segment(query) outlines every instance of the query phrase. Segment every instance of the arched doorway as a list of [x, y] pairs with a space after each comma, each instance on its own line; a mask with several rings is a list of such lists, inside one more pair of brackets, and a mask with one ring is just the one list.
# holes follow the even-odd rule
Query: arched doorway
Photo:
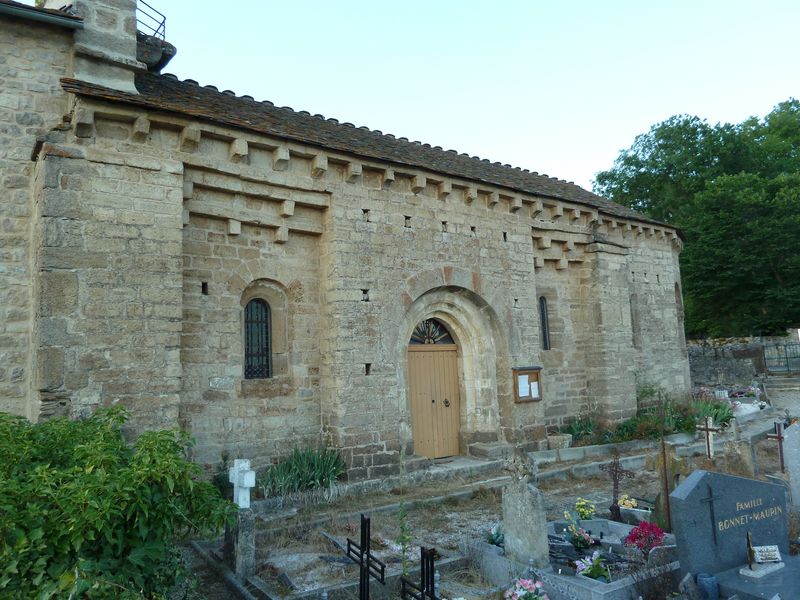
[[437, 319], [430, 318], [422, 321], [416, 325], [409, 341], [408, 352], [409, 393], [415, 454], [432, 458], [439, 458], [459, 454], [460, 404], [458, 365], [458, 347], [445, 325]]

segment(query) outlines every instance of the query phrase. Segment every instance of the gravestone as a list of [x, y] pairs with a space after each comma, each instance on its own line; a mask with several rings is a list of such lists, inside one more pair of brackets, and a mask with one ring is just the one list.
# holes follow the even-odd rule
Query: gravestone
[[670, 495], [672, 511], [673, 532], [676, 536], [682, 572], [704, 573], [716, 573], [747, 564], [747, 533], [751, 532], [754, 545], [777, 545], [782, 554], [788, 555], [788, 516], [784, 488], [777, 485], [725, 474], [699, 470], [694, 472]]
[[229, 470], [229, 480], [234, 486], [234, 501], [239, 507], [235, 523], [226, 525], [223, 553], [225, 562], [231, 567], [239, 578], [243, 581], [255, 572], [255, 524], [253, 511], [250, 507], [250, 491], [255, 485], [255, 473], [250, 467], [250, 461], [245, 459], [236, 459], [233, 466]]
[[534, 474], [529, 461], [522, 460], [516, 452], [506, 468], [512, 472], [512, 481], [503, 489], [502, 500], [504, 545], [507, 556], [515, 562], [539, 568], [549, 565], [549, 555], [546, 514], [543, 493], [530, 482]]
[[255, 473], [250, 467], [250, 460], [244, 459], [235, 459], [233, 466], [229, 468], [229, 481], [234, 487], [233, 501], [242, 509], [250, 508], [250, 491], [255, 485]]
[[788, 476], [791, 496], [791, 504], [794, 510], [800, 510], [800, 423], [796, 423], [785, 429], [784, 434], [784, 449], [786, 465], [786, 472]]

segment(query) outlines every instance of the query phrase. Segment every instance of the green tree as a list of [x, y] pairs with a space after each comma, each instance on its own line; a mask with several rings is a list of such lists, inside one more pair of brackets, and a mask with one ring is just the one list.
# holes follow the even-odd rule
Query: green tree
[[173, 430], [143, 433], [131, 447], [123, 439], [120, 428], [127, 416], [121, 409], [102, 410], [83, 420], [53, 419], [33, 426], [22, 418], [0, 413], [0, 598], [152, 598], [163, 596], [182, 574], [176, 540], [184, 534], [222, 528], [233, 509], [210, 484], [196, 479], [200, 469], [184, 457], [191, 441], [185, 432]]
[[758, 334], [779, 332], [800, 321], [800, 257], [795, 250], [800, 242], [800, 174], [780, 175], [772, 179], [766, 179], [756, 174], [742, 173], [717, 178], [691, 200], [691, 210], [684, 211], [683, 224], [687, 240], [682, 259], [685, 289], [689, 290], [692, 304], [686, 307], [692, 318], [693, 333], [706, 333], [712, 335]]
[[779, 105], [762, 120], [753, 117], [741, 123], [711, 125], [697, 117], [683, 115], [670, 118], [637, 137], [630, 149], [622, 151], [611, 169], [597, 174], [594, 191], [661, 221], [669, 222], [682, 229], [687, 239], [681, 262], [684, 284], [687, 332], [691, 335], [775, 334], [800, 323], [800, 311], [792, 297], [797, 277], [794, 249], [800, 244], [796, 223], [800, 153], [800, 102], [792, 99]]

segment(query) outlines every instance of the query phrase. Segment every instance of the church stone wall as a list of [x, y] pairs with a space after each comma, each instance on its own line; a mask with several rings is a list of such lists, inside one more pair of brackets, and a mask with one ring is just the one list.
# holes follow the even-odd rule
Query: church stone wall
[[89, 118], [93, 108], [81, 105], [72, 116], [78, 123], [62, 143], [46, 143], [39, 154], [40, 184], [35, 235], [40, 245], [36, 260], [39, 303], [34, 343], [35, 388], [41, 401], [40, 416], [56, 414], [83, 415], [101, 405], [120, 403], [136, 415], [130, 427], [135, 431], [176, 425], [178, 416], [178, 397], [181, 382], [180, 339], [182, 315], [181, 236], [182, 165], [174, 160], [154, 159], [131, 140], [131, 126], [113, 119]]
[[[457, 342], [461, 405], [459, 448], [465, 454], [474, 442], [507, 442], [535, 448], [551, 429], [584, 412], [604, 411], [610, 418], [621, 419], [636, 411], [636, 374], [670, 390], [688, 391], [688, 368], [682, 336], [677, 233], [670, 228], [603, 214], [595, 207], [530, 194], [407, 165], [389, 163], [122, 103], [62, 96], [57, 79], [67, 73], [69, 35], [57, 30], [40, 47], [36, 27], [12, 25], [0, 40], [8, 84], [0, 94], [0, 174], [5, 192], [0, 217], [0, 408], [42, 419], [59, 413], [78, 417], [102, 405], [121, 403], [132, 411], [131, 433], [181, 424], [197, 438], [195, 460], [212, 466], [227, 457], [247, 457], [260, 467], [289, 453], [292, 447], [329, 443], [342, 451], [351, 478], [378, 477], [417, 466], [408, 393], [407, 345], [415, 324], [432, 317], [444, 322]], [[244, 379], [243, 306], [259, 296], [272, 307], [272, 378]], [[514, 403], [512, 368], [541, 365], [543, 398], [540, 402]], [[543, 350], [538, 298], [547, 299], [551, 348]]]
[[31, 295], [33, 280], [31, 269], [32, 193], [34, 170], [31, 155], [37, 138], [59, 124], [66, 109], [66, 96], [59, 86], [59, 78], [67, 75], [71, 32], [41, 24], [31, 24], [19, 19], [0, 20], [0, 306], [0, 410], [32, 417], [28, 401], [31, 383], [31, 355], [32, 313], [35, 309]]

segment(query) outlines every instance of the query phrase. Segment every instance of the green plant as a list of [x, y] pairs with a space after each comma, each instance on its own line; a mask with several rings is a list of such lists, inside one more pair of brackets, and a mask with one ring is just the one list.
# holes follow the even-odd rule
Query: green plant
[[591, 437], [598, 428], [597, 420], [593, 417], [589, 415], [580, 415], [572, 421], [558, 429], [560, 433], [564, 433], [571, 434], [575, 441]]
[[410, 563], [408, 554], [412, 540], [410, 527], [408, 523], [408, 519], [405, 502], [401, 502], [398, 512], [396, 516], [399, 531], [395, 541], [400, 546], [401, 554], [401, 562], [402, 572], [404, 576], [408, 576], [409, 572]]
[[596, 508], [594, 504], [587, 500], [579, 497], [576, 502], [574, 507], [575, 511], [580, 519], [584, 519], [586, 520], [591, 519], [595, 516], [596, 512]]
[[23, 598], [150, 598], [165, 594], [182, 576], [176, 538], [189, 533], [220, 529], [234, 514], [233, 506], [222, 499], [210, 483], [196, 480], [201, 470], [185, 458], [192, 439], [180, 430], [153, 431], [142, 434], [130, 448], [119, 431], [128, 414], [120, 408], [99, 410], [87, 419], [76, 421], [58, 418], [33, 425], [23, 419], [0, 412], [0, 597]]
[[608, 582], [612, 581], [610, 571], [604, 559], [602, 558], [599, 550], [595, 550], [591, 556], [576, 561], [576, 573], [595, 579], [601, 580], [602, 579]]
[[264, 496], [280, 496], [303, 491], [330, 488], [345, 471], [344, 462], [337, 451], [326, 447], [319, 449], [300, 449], [295, 447], [290, 456], [269, 468], [261, 477], [259, 485], [262, 489]]
[[701, 422], [707, 417], [711, 417], [716, 425], [727, 425], [733, 417], [733, 412], [729, 402], [710, 399], [704, 399], [693, 402], [693, 407], [696, 420]]
[[232, 486], [229, 480], [230, 454], [226, 449], [221, 452], [221, 460], [216, 469], [212, 478], [212, 483], [218, 490], [221, 496], [227, 499], [232, 499]]

